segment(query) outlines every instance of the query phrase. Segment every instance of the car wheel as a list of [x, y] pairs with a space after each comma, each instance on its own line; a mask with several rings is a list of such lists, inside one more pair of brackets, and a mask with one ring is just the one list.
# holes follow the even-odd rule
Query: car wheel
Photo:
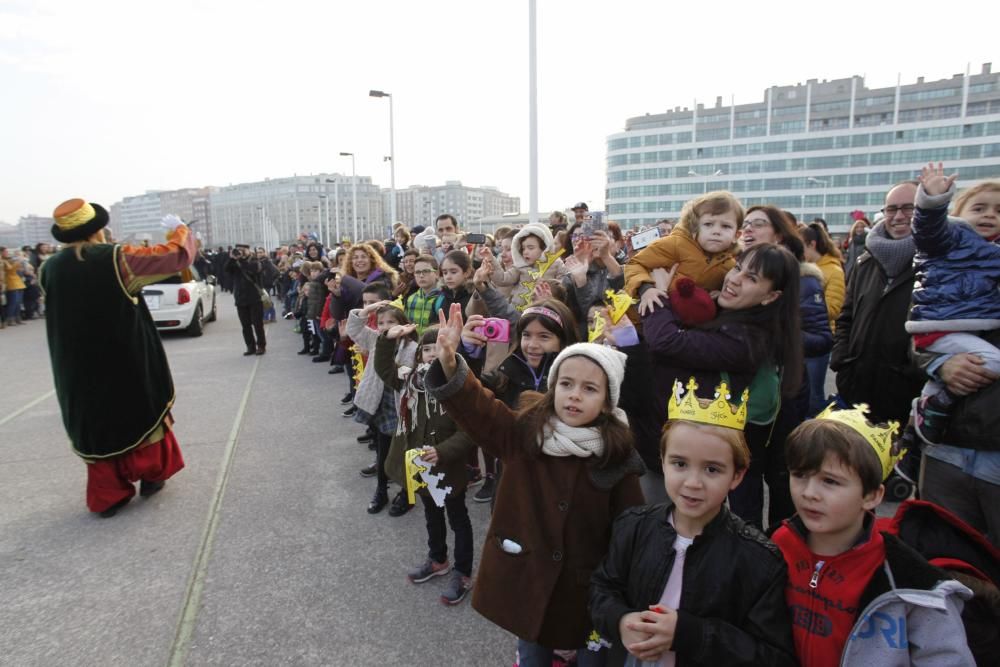
[[199, 304], [196, 309], [191, 322], [186, 331], [189, 336], [196, 337], [201, 336], [203, 333], [202, 306]]
[[217, 319], [217, 301], [215, 293], [213, 288], [212, 307], [210, 313], [206, 321], [209, 322], [215, 322]]

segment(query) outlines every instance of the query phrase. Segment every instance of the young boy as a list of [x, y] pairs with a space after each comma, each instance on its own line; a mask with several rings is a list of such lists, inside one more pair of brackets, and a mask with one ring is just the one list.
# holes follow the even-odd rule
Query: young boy
[[655, 285], [651, 272], [657, 268], [669, 269], [678, 266], [675, 279], [684, 276], [692, 279], [700, 287], [710, 292], [721, 289], [724, 277], [736, 260], [738, 231], [744, 216], [744, 210], [738, 199], [727, 191], [716, 191], [700, 196], [685, 204], [678, 223], [669, 236], [658, 239], [634, 255], [624, 267], [626, 292], [631, 296], [640, 296], [640, 312], [646, 312], [657, 299], [666, 296], [666, 292]]
[[772, 538], [784, 555], [789, 575], [786, 598], [792, 618], [796, 651], [802, 667], [834, 667], [838, 665], [974, 665], [961, 618], [963, 600], [971, 598], [971, 591], [935, 567], [893, 535], [874, 530], [874, 510], [883, 498], [883, 481], [892, 469], [891, 437], [898, 424], [876, 427], [867, 422], [863, 409], [827, 411], [795, 428], [786, 441], [786, 461], [791, 474], [790, 489], [797, 513], [776, 531]]
[[416, 325], [418, 337], [422, 335], [424, 330], [436, 319], [438, 310], [442, 305], [444, 298], [438, 286], [439, 270], [437, 259], [430, 255], [419, 255], [414, 262], [414, 280], [418, 289], [406, 299], [404, 310], [408, 320]]

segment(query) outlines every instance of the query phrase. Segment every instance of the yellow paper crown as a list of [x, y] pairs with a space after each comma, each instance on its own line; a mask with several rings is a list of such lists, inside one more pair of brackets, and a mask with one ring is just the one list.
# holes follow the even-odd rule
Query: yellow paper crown
[[675, 380], [674, 401], [668, 401], [668, 419], [680, 419], [743, 431], [746, 421], [749, 389], [743, 390], [740, 405], [731, 404], [728, 384], [723, 380], [716, 388], [714, 398], [708, 401], [706, 406], [696, 395], [698, 384], [693, 376], [688, 381], [686, 393], [681, 382]]
[[402, 311], [405, 311], [405, 307], [401, 295], [395, 300], [387, 304]]
[[609, 308], [609, 314], [613, 324], [617, 324], [633, 304], [638, 302], [623, 292], [616, 293], [610, 289], [605, 292], [605, 300], [608, 304]]
[[604, 333], [604, 318], [598, 314], [594, 319], [594, 323], [592, 328], [588, 329], [588, 342], [593, 342]]
[[406, 479], [406, 491], [409, 504], [413, 505], [416, 501], [415, 494], [418, 489], [427, 487], [427, 483], [420, 477], [420, 472], [426, 472], [427, 468], [418, 464], [414, 459], [418, 458], [424, 453], [422, 449], [409, 449], [404, 452], [405, 471]]
[[866, 418], [870, 407], [866, 404], [855, 404], [853, 409], [843, 410], [833, 410], [832, 404], [817, 415], [816, 419], [823, 419], [836, 421], [849, 426], [861, 435], [874, 450], [882, 467], [883, 481], [889, 476], [896, 461], [900, 458], [902, 453], [894, 455], [892, 451], [893, 436], [899, 431], [899, 422], [891, 421], [884, 425], [874, 425]]

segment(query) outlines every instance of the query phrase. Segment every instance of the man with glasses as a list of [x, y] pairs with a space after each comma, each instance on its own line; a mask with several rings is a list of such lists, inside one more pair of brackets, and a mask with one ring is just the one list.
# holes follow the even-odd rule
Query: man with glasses
[[909, 415], [912, 399], [918, 395], [926, 378], [909, 360], [910, 337], [905, 330], [914, 282], [913, 258], [915, 250], [911, 227], [917, 186], [916, 180], [896, 184], [886, 195], [883, 220], [872, 229], [865, 240], [865, 250], [850, 275], [845, 302], [836, 324], [835, 341], [831, 356], [831, 369], [837, 372], [837, 387], [842, 399], [849, 404], [864, 403], [870, 405], [872, 422], [892, 420], [905, 424]]

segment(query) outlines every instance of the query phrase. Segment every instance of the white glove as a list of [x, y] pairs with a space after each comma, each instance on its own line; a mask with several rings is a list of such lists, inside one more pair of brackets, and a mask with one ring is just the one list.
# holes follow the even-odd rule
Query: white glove
[[179, 217], [173, 214], [168, 214], [161, 219], [161, 225], [165, 228], [172, 231], [185, 224]]

